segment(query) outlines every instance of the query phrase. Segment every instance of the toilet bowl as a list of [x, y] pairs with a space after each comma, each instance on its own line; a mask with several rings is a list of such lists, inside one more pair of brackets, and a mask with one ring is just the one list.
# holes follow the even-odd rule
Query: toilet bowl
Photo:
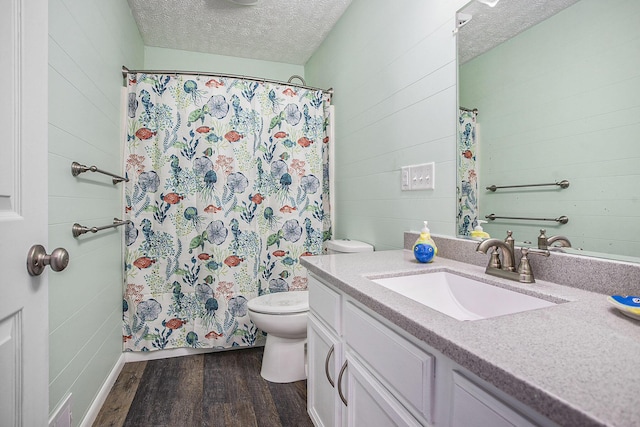
[[307, 332], [307, 314], [309, 310], [308, 291], [292, 291], [267, 294], [253, 299], [248, 302], [248, 311], [251, 321], [261, 330], [267, 333], [267, 337], [262, 361], [261, 376], [268, 381], [278, 383], [286, 383], [306, 379], [305, 362], [305, 348]]

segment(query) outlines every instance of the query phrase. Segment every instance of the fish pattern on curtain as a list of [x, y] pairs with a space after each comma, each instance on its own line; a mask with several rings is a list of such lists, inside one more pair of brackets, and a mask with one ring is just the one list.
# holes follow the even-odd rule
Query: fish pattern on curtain
[[478, 188], [477, 165], [476, 157], [478, 148], [476, 134], [476, 113], [460, 109], [459, 114], [458, 130], [457, 153], [457, 198], [458, 202], [457, 225], [457, 234], [463, 236], [469, 236], [474, 227], [478, 225]]
[[128, 74], [128, 104], [125, 149], [125, 172], [130, 181], [125, 186], [125, 217], [133, 222], [125, 227], [125, 275], [123, 306], [123, 343], [125, 351], [146, 351], [182, 347], [224, 348], [255, 345], [264, 341], [264, 334], [253, 325], [248, 316], [247, 301], [264, 293], [304, 290], [307, 286], [307, 270], [300, 265], [300, 257], [322, 253], [322, 241], [330, 238], [328, 156], [328, 115], [330, 99], [320, 91], [233, 78], [206, 78], [188, 75], [157, 75]]

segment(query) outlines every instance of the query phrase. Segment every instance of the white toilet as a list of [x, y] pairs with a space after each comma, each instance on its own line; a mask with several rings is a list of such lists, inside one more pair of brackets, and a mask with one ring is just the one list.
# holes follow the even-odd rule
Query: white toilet
[[345, 253], [370, 252], [374, 250], [374, 247], [370, 244], [359, 241], [346, 239], [340, 239], [338, 240], [328, 240], [324, 242], [326, 254]]
[[308, 291], [292, 291], [267, 294], [250, 300], [248, 304], [249, 317], [258, 328], [267, 333], [267, 337], [262, 361], [261, 376], [268, 381], [278, 383], [286, 383], [306, 379], [305, 362], [305, 347], [307, 332], [307, 314], [309, 310]]
[[[286, 383], [306, 379], [305, 358], [305, 347], [307, 335], [307, 314], [309, 310], [308, 291], [292, 291], [272, 293], [260, 296], [249, 301], [247, 306], [250, 319], [261, 330], [267, 333], [267, 337], [262, 361], [261, 376], [268, 381], [278, 383]], [[325, 242], [325, 253], [348, 253], [373, 251], [373, 246], [363, 242], [348, 240], [330, 240]]]

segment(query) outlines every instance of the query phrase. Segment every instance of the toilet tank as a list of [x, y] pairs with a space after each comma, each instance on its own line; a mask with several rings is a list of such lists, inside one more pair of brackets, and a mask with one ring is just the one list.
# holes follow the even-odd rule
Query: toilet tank
[[338, 240], [329, 240], [325, 242], [325, 254], [345, 253], [370, 252], [374, 250], [374, 247], [370, 244], [354, 240], [342, 239]]

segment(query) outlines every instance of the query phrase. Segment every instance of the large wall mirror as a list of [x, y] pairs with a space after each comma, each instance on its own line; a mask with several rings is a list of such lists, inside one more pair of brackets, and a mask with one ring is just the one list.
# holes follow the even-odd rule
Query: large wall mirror
[[[502, 217], [536, 219], [528, 220], [498, 218], [483, 225], [491, 237], [504, 238], [507, 229], [512, 230], [517, 241], [536, 244], [540, 229], [546, 229], [546, 236], [561, 235], [568, 237], [572, 246], [567, 252], [640, 262], [640, 24], [640, 0], [551, 0], [543, 2], [524, 0], [476, 1], [470, 3], [458, 13], [459, 102], [460, 108], [477, 109], [474, 131], [478, 147], [470, 151], [458, 150], [462, 159], [476, 162], [462, 172], [465, 203], [477, 202], [477, 216], [465, 218], [470, 228], [490, 214]], [[489, 190], [485, 187], [552, 183], [569, 180], [568, 189], [560, 186], [523, 187]], [[554, 220], [562, 217], [568, 217], [566, 225]], [[459, 227], [459, 235], [468, 234]]]

